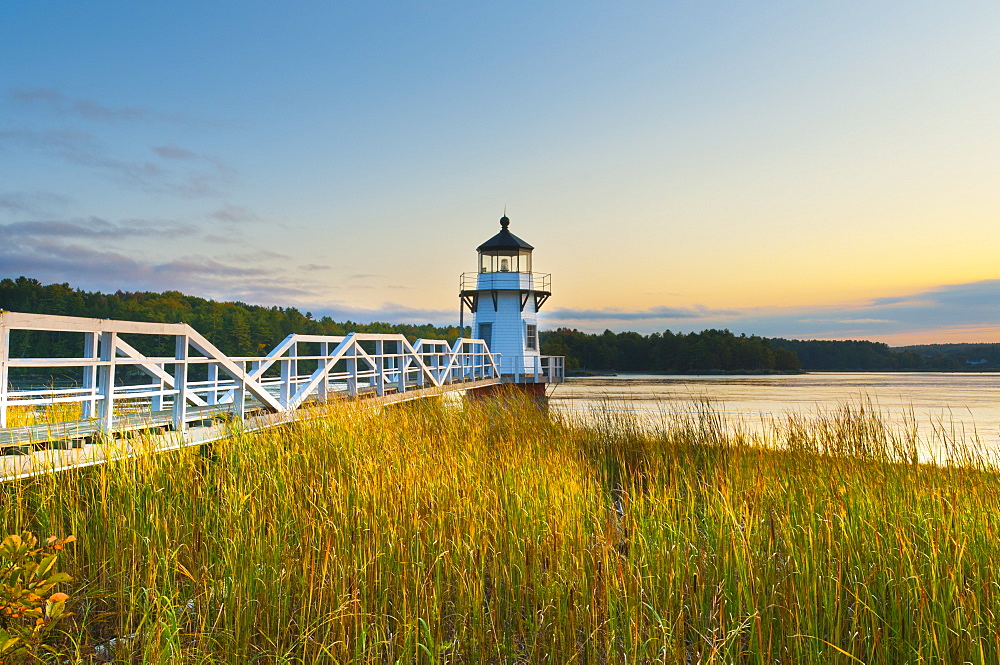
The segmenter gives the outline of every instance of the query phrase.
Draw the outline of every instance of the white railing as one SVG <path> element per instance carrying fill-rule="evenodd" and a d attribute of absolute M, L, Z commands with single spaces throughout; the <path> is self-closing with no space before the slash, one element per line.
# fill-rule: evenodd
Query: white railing
<path fill-rule="evenodd" d="M 551 273 L 492 272 L 486 273 L 467 272 L 460 275 L 460 283 L 459 288 L 460 292 L 480 290 L 528 290 L 551 293 Z"/>
<path fill-rule="evenodd" d="M 401 334 L 349 334 L 345 336 L 290 335 L 264 357 L 228 357 L 187 324 L 163 324 L 0 312 L 0 428 L 8 427 L 10 407 L 31 407 L 64 403 L 79 403 L 83 420 L 96 420 L 100 431 L 112 432 L 117 415 L 139 408 L 159 412 L 170 410 L 174 429 L 184 430 L 191 408 L 229 405 L 229 411 L 242 418 L 251 409 L 277 413 L 294 410 L 308 400 L 322 400 L 337 394 L 356 396 L 366 393 L 376 395 L 457 384 L 500 379 L 499 354 L 491 354 L 483 340 L 459 339 L 451 345 L 442 340 L 418 340 L 412 344 Z M 12 330 L 80 334 L 81 357 L 13 358 L 11 351 Z M 172 338 L 173 356 L 149 358 L 120 336 L 124 335 L 140 346 L 139 335 Z M 18 372 L 33 370 L 48 377 L 57 374 L 67 377 L 70 387 L 16 388 Z"/>
<path fill-rule="evenodd" d="M 499 364 L 504 382 L 523 383 L 562 383 L 565 379 L 565 356 L 538 356 L 533 358 L 502 358 Z"/>

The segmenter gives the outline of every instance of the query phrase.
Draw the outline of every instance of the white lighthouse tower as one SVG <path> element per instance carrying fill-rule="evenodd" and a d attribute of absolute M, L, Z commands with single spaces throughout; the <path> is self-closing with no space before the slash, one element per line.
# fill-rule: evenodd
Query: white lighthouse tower
<path fill-rule="evenodd" d="M 500 368 L 505 381 L 516 383 L 543 383 L 551 373 L 547 362 L 543 363 L 540 347 L 536 314 L 550 295 L 550 275 L 532 273 L 532 246 L 508 231 L 510 220 L 505 215 L 500 219 L 501 231 L 478 247 L 478 273 L 463 273 L 460 290 L 460 309 L 464 323 L 464 310 L 467 306 L 473 314 L 473 337 L 485 340 L 491 352 L 501 354 Z"/>

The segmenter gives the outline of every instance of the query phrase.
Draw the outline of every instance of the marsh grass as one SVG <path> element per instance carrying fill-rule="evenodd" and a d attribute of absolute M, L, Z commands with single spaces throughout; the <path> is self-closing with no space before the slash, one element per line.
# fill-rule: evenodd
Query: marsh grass
<path fill-rule="evenodd" d="M 36 406 L 18 406 L 8 407 L 8 427 L 18 427 L 36 425 L 48 425 L 70 421 L 77 421 L 81 419 L 82 409 L 79 403 L 70 402 L 66 403 L 55 403 Z"/>
<path fill-rule="evenodd" d="M 346 405 L 330 406 L 327 416 L 256 433 L 234 432 L 206 457 L 188 449 L 0 486 L 2 530 L 77 535 L 64 567 L 79 582 L 63 648 L 70 659 L 162 663 L 433 663 L 442 662 L 713 663 L 996 663 L 1000 653 L 998 573 L 1000 502 L 997 474 L 972 450 L 941 467 L 917 463 L 910 431 L 890 432 L 876 410 L 856 404 L 826 415 L 776 422 L 768 446 L 728 424 L 708 405 L 665 417 L 661 428 L 651 432 L 632 417 L 608 410 L 587 427 L 544 415 L 530 404 L 511 401 L 453 405 L 427 400 L 374 411 Z"/>

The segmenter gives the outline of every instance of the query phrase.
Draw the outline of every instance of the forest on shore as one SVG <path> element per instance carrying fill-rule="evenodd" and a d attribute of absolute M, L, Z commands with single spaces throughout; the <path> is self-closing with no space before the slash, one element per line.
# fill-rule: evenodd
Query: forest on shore
<path fill-rule="evenodd" d="M 567 356 L 567 369 L 601 372 L 654 372 L 661 373 L 824 370 L 884 371 L 889 370 L 992 370 L 1000 368 L 1000 344 L 949 344 L 891 347 L 881 342 L 859 341 L 791 340 L 754 336 L 713 329 L 689 333 L 665 331 L 645 335 L 635 332 L 588 333 L 566 328 L 540 332 L 542 354 Z M 100 293 L 74 288 L 67 283 L 43 285 L 36 279 L 25 277 L 0 279 L 0 310 L 97 318 L 189 324 L 229 355 L 246 356 L 266 353 L 290 333 L 340 335 L 353 331 L 372 333 L 400 333 L 412 340 L 423 337 L 454 341 L 462 332 L 458 327 L 377 322 L 335 321 L 327 316 L 316 318 L 293 307 L 268 307 L 238 302 L 220 302 L 172 291 Z M 12 352 L 16 357 L 52 355 L 65 356 L 77 353 L 66 335 L 36 332 L 12 337 Z"/>
<path fill-rule="evenodd" d="M 384 322 L 360 323 L 349 321 L 337 322 L 326 316 L 317 319 L 309 312 L 304 313 L 293 307 L 267 307 L 237 302 L 220 302 L 175 292 L 118 292 L 111 294 L 74 289 L 67 283 L 43 285 L 34 278 L 0 279 L 0 310 L 42 314 L 164 323 L 188 323 L 229 356 L 248 356 L 265 354 L 289 334 L 343 335 L 351 332 L 404 334 L 411 340 L 426 338 L 454 340 L 460 336 L 458 326 L 409 325 Z M 62 348 L 72 342 L 64 335 L 34 332 L 30 335 L 19 335 L 11 350 L 16 356 L 43 355 L 65 356 L 70 349 Z"/>
<path fill-rule="evenodd" d="M 838 341 L 812 340 L 793 340 L 737 335 L 727 330 L 709 330 L 693 333 L 674 333 L 669 330 L 645 335 L 633 332 L 616 333 L 609 330 L 596 334 L 563 328 L 541 334 L 543 354 L 566 355 L 569 368 L 603 372 L 637 372 L 682 373 L 711 370 L 730 371 L 792 371 L 796 370 L 829 371 L 909 371 L 986 370 L 1000 368 L 1000 344 L 925 345 L 918 347 L 891 347 L 884 343 L 860 340 Z"/>

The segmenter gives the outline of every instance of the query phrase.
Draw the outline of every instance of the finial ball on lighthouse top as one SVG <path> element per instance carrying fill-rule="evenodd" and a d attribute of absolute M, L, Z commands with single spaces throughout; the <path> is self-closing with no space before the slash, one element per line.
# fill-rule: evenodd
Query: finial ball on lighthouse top
<path fill-rule="evenodd" d="M 510 221 L 509 219 L 505 214 L 500 220 L 501 227 L 505 230 L 509 227 Z"/>

